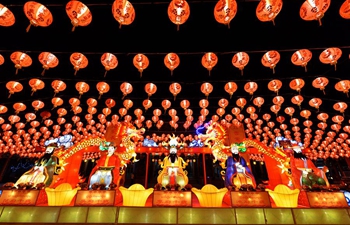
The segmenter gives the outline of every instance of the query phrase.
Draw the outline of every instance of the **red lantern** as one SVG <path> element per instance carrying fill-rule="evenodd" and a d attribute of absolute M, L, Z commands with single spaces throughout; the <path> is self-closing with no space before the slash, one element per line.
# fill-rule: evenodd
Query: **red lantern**
<path fill-rule="evenodd" d="M 227 93 L 229 93 L 230 97 L 231 100 L 232 96 L 237 89 L 238 87 L 236 83 L 234 82 L 229 82 L 227 83 L 226 83 L 224 88 Z"/>
<path fill-rule="evenodd" d="M 112 10 L 113 16 L 118 22 L 120 24 L 119 27 L 120 29 L 122 25 L 129 25 L 134 21 L 135 17 L 135 11 L 133 6 L 129 1 L 125 0 L 115 0 L 112 6 Z"/>
<path fill-rule="evenodd" d="M 12 26 L 15 22 L 15 17 L 13 13 L 6 7 L 4 5 L 0 4 L 1 19 L 0 20 L 0 26 L 9 27 L 7 26 Z"/>
<path fill-rule="evenodd" d="M 53 21 L 53 18 L 51 12 L 43 5 L 39 3 L 33 1 L 29 1 L 25 3 L 24 8 L 24 12 L 26 16 L 30 21 L 30 25 L 27 27 L 26 32 L 29 32 L 29 30 L 31 26 L 32 25 L 36 27 L 38 26 L 45 27 L 49 26 Z"/>
<path fill-rule="evenodd" d="M 133 63 L 136 68 L 137 68 L 140 73 L 140 77 L 142 77 L 142 73 L 149 65 L 149 61 L 147 57 L 143 54 L 137 54 L 133 59 Z"/>
<path fill-rule="evenodd" d="M 101 57 L 101 62 L 105 69 L 105 72 L 104 77 L 105 77 L 108 71 L 112 69 L 115 69 L 118 65 L 118 61 L 116 56 L 110 53 L 104 53 Z"/>
<path fill-rule="evenodd" d="M 204 67 L 209 71 L 209 75 L 210 77 L 210 73 L 213 67 L 217 64 L 218 60 L 218 59 L 215 53 L 209 52 L 210 53 L 206 53 L 202 58 L 202 61 L 201 62 L 203 66 Z"/>
<path fill-rule="evenodd" d="M 32 64 L 32 60 L 30 56 L 24 53 L 20 52 L 13 52 L 10 57 L 11 61 L 15 64 L 16 72 L 15 74 L 17 75 L 19 69 L 22 69 L 22 67 L 28 67 Z"/>
<path fill-rule="evenodd" d="M 60 91 L 64 91 L 66 89 L 66 85 L 65 82 L 64 82 L 60 80 L 54 80 L 51 84 L 51 85 L 54 90 L 54 98 L 58 92 L 59 93 Z"/>
<path fill-rule="evenodd" d="M 44 71 L 40 74 L 43 76 L 45 72 L 45 70 L 47 70 L 51 68 L 53 68 L 57 66 L 59 62 L 58 58 L 53 54 L 49 52 L 41 52 L 39 56 L 39 61 L 43 66 Z"/>
<path fill-rule="evenodd" d="M 236 0 L 219 0 L 215 6 L 214 10 L 214 14 L 215 20 L 219 23 L 226 25 L 230 28 L 230 23 L 231 21 L 235 16 L 237 12 L 237 4 Z"/>
<path fill-rule="evenodd" d="M 171 106 L 171 102 L 168 100 L 163 100 L 161 104 L 165 112 L 164 112 L 165 114 L 166 110 L 170 108 Z"/>
<path fill-rule="evenodd" d="M 259 20 L 263 22 L 264 22 L 272 21 L 274 26 L 275 25 L 274 20 L 276 17 L 280 12 L 282 8 L 283 4 L 282 0 L 276 0 L 272 1 L 266 0 L 261 0 L 258 5 L 256 9 L 256 15 Z"/>
<path fill-rule="evenodd" d="M 280 60 L 280 55 L 277 51 L 271 50 L 273 51 L 269 51 L 264 54 L 261 60 L 262 64 L 266 67 L 268 67 L 273 70 L 273 73 L 275 73 L 275 68 L 277 64 Z"/>
<path fill-rule="evenodd" d="M 110 89 L 110 87 L 108 83 L 104 82 L 99 82 L 96 86 L 97 89 L 99 93 L 99 98 L 97 99 L 100 99 L 103 94 L 108 92 Z"/>
<path fill-rule="evenodd" d="M 307 63 L 311 60 L 312 56 L 312 53 L 307 49 L 303 49 L 299 50 L 294 53 L 293 54 L 291 58 L 292 63 L 297 66 L 301 66 L 305 68 L 305 72 L 307 72 L 307 67 L 306 69 Z"/>
<path fill-rule="evenodd" d="M 79 99 L 80 99 L 82 95 L 88 91 L 89 91 L 89 85 L 87 83 L 83 82 L 77 82 L 75 86 L 77 91 L 79 92 Z"/>
<path fill-rule="evenodd" d="M 165 56 L 164 61 L 164 63 L 167 68 L 171 71 L 171 75 L 173 75 L 173 70 L 177 68 L 179 66 L 180 62 L 180 60 L 177 54 L 175 53 L 169 53 Z"/>
<path fill-rule="evenodd" d="M 241 70 L 241 75 L 243 75 L 243 71 L 245 67 L 249 62 L 249 58 L 250 59 L 248 54 L 244 52 L 239 52 L 237 53 L 233 56 L 232 61 L 233 66 L 234 66 L 240 70 Z"/>
<path fill-rule="evenodd" d="M 88 7 L 80 1 L 75 0 L 73 1 L 69 1 L 66 5 L 66 12 L 71 21 L 71 22 L 73 26 L 72 31 L 74 31 L 77 26 L 87 26 L 91 23 L 92 19 L 92 15 Z"/>
<path fill-rule="evenodd" d="M 178 83 L 172 83 L 171 85 L 170 83 L 169 90 L 173 95 L 174 97 L 174 101 L 176 100 L 176 96 L 181 92 L 182 88 L 180 84 Z"/>
<path fill-rule="evenodd" d="M 10 81 L 6 83 L 6 87 L 9 91 L 9 95 L 8 98 L 10 98 L 12 94 L 17 93 L 15 92 L 19 92 L 23 90 L 23 87 L 21 83 L 14 81 Z"/>
<path fill-rule="evenodd" d="M 324 14 L 328 9 L 330 5 L 330 0 L 314 1 L 316 0 L 306 0 L 302 5 L 300 9 L 300 16 L 302 19 L 307 21 L 318 20 L 320 26 L 322 25 L 321 20 L 323 18 Z"/>
<path fill-rule="evenodd" d="M 29 84 L 32 89 L 31 92 L 32 90 L 31 96 L 38 90 L 40 90 L 44 88 L 45 87 L 45 83 L 42 80 L 34 78 L 35 79 L 31 79 L 29 82 Z"/>
<path fill-rule="evenodd" d="M 75 73 L 73 74 L 76 75 L 79 70 L 87 67 L 88 63 L 88 58 L 87 60 L 86 56 L 81 53 L 76 53 L 78 52 L 71 54 L 70 59 L 71 64 L 74 66 Z"/>
<path fill-rule="evenodd" d="M 176 25 L 177 25 L 177 30 L 179 30 L 179 26 L 185 23 L 189 17 L 190 13 L 190 9 L 189 5 L 186 0 L 172 0 L 169 5 L 168 8 L 168 15 L 170 20 Z"/>
<path fill-rule="evenodd" d="M 336 71 L 336 68 L 337 60 L 341 57 L 342 53 L 341 49 L 337 48 L 328 48 L 322 52 L 319 57 L 319 58 L 322 63 L 327 64 L 334 65 Z"/>
<path fill-rule="evenodd" d="M 148 98 L 150 98 L 157 90 L 157 86 L 155 84 L 151 83 L 147 83 L 145 86 L 145 88 L 144 88 L 146 93 L 148 94 Z"/>
<path fill-rule="evenodd" d="M 201 91 L 208 99 L 209 94 L 213 91 L 213 87 L 212 84 L 211 84 L 207 82 L 205 84 L 204 82 L 201 86 Z"/>
<path fill-rule="evenodd" d="M 120 90 L 122 91 L 123 95 L 122 99 L 126 98 L 124 97 L 126 96 L 132 92 L 133 90 L 133 88 L 131 84 L 126 82 L 123 82 L 120 86 Z"/>

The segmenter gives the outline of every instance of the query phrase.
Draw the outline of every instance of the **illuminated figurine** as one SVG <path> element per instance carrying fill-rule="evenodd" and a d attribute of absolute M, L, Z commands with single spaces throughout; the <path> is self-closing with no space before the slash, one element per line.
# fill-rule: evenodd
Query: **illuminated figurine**
<path fill-rule="evenodd" d="M 245 147 L 239 144 L 232 144 L 231 147 L 231 151 L 232 155 L 228 157 L 227 162 L 227 166 L 225 174 L 225 186 L 228 187 L 233 187 L 234 186 L 239 189 L 242 185 L 247 184 L 252 185 L 255 189 L 256 185 L 255 179 L 250 169 L 247 164 L 246 160 L 239 154 L 239 149 L 245 149 Z"/>
<path fill-rule="evenodd" d="M 91 189 L 92 185 L 95 184 L 99 184 L 99 185 L 103 184 L 106 186 L 106 190 L 113 183 L 117 185 L 118 186 L 120 174 L 119 176 L 120 159 L 115 153 L 116 148 L 112 142 L 102 142 L 99 147 L 101 151 L 103 151 L 107 150 L 107 154 L 102 156 L 97 162 L 96 166 L 93 169 L 91 173 L 91 177 L 89 179 L 89 188 Z"/>
<path fill-rule="evenodd" d="M 158 176 L 157 181 L 162 185 L 165 189 L 167 185 L 173 185 L 171 186 L 179 185 L 180 189 L 183 189 L 188 183 L 187 171 L 182 170 L 185 169 L 187 165 L 183 158 L 178 156 L 177 154 L 178 146 L 180 143 L 178 143 L 177 138 L 173 135 L 170 139 L 169 143 L 164 143 L 163 141 L 163 146 L 168 147 L 169 147 L 170 154 L 164 158 L 163 162 L 161 162 L 161 168 L 164 168 L 163 169 Z"/>
<path fill-rule="evenodd" d="M 58 146 L 57 143 L 50 143 L 46 148 L 45 153 L 41 158 L 36 161 L 34 167 L 28 171 L 23 174 L 17 181 L 15 184 L 16 188 L 18 184 L 28 184 L 34 187 L 38 184 L 43 183 L 47 186 L 48 186 L 52 183 L 54 174 L 58 172 L 57 169 L 58 169 L 59 161 L 58 157 L 57 157 L 53 155 L 54 151 Z"/>

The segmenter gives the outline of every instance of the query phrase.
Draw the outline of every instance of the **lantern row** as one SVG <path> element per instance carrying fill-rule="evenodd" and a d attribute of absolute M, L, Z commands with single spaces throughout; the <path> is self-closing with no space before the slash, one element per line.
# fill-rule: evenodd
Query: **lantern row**
<path fill-rule="evenodd" d="M 333 47 L 325 49 L 320 55 L 319 59 L 322 63 L 327 64 L 334 65 L 336 70 L 336 63 L 342 55 L 342 50 L 339 48 Z M 306 72 L 307 63 L 312 59 L 312 52 L 307 49 L 302 49 L 293 53 L 291 57 L 291 62 L 295 65 L 304 67 Z M 19 51 L 11 53 L 10 57 L 11 60 L 15 65 L 17 75 L 18 70 L 24 67 L 29 67 L 32 63 L 32 59 L 28 54 Z M 58 58 L 53 54 L 49 52 L 43 52 L 39 54 L 38 60 L 43 66 L 43 70 L 42 75 L 44 75 L 45 71 L 51 68 L 55 68 L 59 63 Z M 265 53 L 261 59 L 261 63 L 266 67 L 271 68 L 273 72 L 281 57 L 278 51 L 272 50 Z M 87 57 L 81 53 L 75 52 L 70 55 L 70 61 L 73 66 L 75 71 L 74 75 L 76 75 L 79 70 L 87 67 L 89 62 Z M 237 52 L 232 58 L 232 65 L 242 71 L 241 72 L 243 75 L 243 69 L 248 65 L 250 58 L 246 52 Z M 101 63 L 104 67 L 106 72 L 105 71 L 104 77 L 110 69 L 115 69 L 118 65 L 118 59 L 113 53 L 104 53 L 101 57 Z M 212 52 L 207 52 L 202 57 L 201 62 L 204 68 L 208 70 L 210 76 L 210 71 L 214 68 L 218 61 L 218 58 L 216 54 Z M 149 60 L 147 56 L 143 54 L 136 54 L 133 59 L 133 65 L 137 68 L 140 73 L 141 78 L 142 77 L 142 73 L 149 65 Z M 180 57 L 175 53 L 168 53 L 164 59 L 165 66 L 170 70 L 172 75 L 175 69 L 180 65 Z M 0 65 L 2 65 L 5 61 L 4 57 L 0 54 Z"/>
<path fill-rule="evenodd" d="M 27 33 L 31 25 L 35 26 L 48 27 L 53 21 L 53 17 L 49 9 L 39 2 L 29 1 L 24 4 L 24 12 L 30 23 L 27 29 Z M 90 10 L 86 5 L 79 1 L 69 1 L 66 6 L 66 12 L 71 21 L 73 28 L 72 30 L 79 26 L 88 26 L 92 20 L 92 14 Z M 331 1 L 327 0 L 317 1 L 307 0 L 301 5 L 299 14 L 302 19 L 308 21 L 317 20 L 321 26 L 321 20 L 328 9 L 329 9 Z M 190 15 L 190 7 L 186 0 L 172 0 L 169 4 L 167 12 L 168 16 L 172 23 L 176 24 L 178 28 L 187 21 Z M 112 6 L 112 13 L 115 19 L 119 22 L 120 26 L 125 25 L 129 25 L 135 20 L 135 10 L 133 6 L 129 1 L 123 0 L 115 0 Z M 237 4 L 236 0 L 219 0 L 215 6 L 214 11 L 214 16 L 217 22 L 229 26 L 232 19 L 236 16 L 237 10 Z M 277 0 L 273 1 L 260 1 L 256 9 L 256 15 L 259 20 L 263 22 L 273 22 L 282 9 L 283 4 L 282 0 Z M 9 9 L 2 5 L 0 5 L 0 10 L 2 14 L 0 21 L 0 26 L 12 26 L 15 22 L 15 16 Z M 350 2 L 346 0 L 340 8 L 339 13 L 342 18 L 350 19 Z"/>

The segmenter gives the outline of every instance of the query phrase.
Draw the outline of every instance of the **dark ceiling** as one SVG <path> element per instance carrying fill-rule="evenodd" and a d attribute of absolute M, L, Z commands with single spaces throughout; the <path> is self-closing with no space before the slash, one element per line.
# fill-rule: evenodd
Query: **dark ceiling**
<path fill-rule="evenodd" d="M 79 96 L 75 88 L 76 82 L 85 81 L 90 85 L 90 90 L 80 99 L 83 111 L 80 115 L 84 124 L 87 111 L 86 99 L 91 98 L 98 98 L 97 82 L 106 81 L 112 89 L 101 97 L 97 106 L 98 112 L 94 117 L 95 121 L 105 106 L 104 101 L 108 98 L 113 98 L 117 103 L 108 119 L 122 107 L 122 93 L 119 88 L 121 83 L 126 81 L 133 85 L 134 91 L 127 97 L 135 103 L 128 113 L 135 118 L 134 111 L 137 108 L 143 109 L 146 120 L 151 119 L 153 110 L 157 108 L 162 109 L 161 101 L 165 99 L 171 100 L 173 108 L 177 110 L 179 118 L 177 133 L 195 133 L 193 126 L 185 132 L 183 125 L 186 118 L 179 102 L 184 99 L 189 99 L 195 123 L 200 115 L 199 100 L 206 98 L 199 88 L 203 82 L 210 82 L 214 88 L 208 99 L 210 103 L 208 108 L 210 113 L 207 117 L 207 121 L 217 112 L 219 99 L 224 98 L 230 100 L 225 113 L 231 115 L 231 109 L 236 106 L 236 100 L 241 97 L 247 98 L 247 105 L 242 111 L 245 116 L 249 116 L 245 110 L 247 106 L 253 106 L 252 98 L 243 88 L 246 82 L 254 80 L 259 86 L 253 97 L 263 97 L 265 102 L 258 113 L 260 119 L 264 113 L 271 113 L 273 121 L 276 117 L 271 111 L 272 99 L 277 94 L 267 89 L 268 82 L 273 79 L 280 79 L 284 83 L 279 93 L 285 99 L 279 114 L 286 117 L 286 123 L 290 129 L 289 117 L 284 112 L 285 107 L 292 106 L 296 111 L 294 116 L 300 119 L 301 124 L 305 119 L 299 117 L 300 109 L 290 101 L 298 93 L 289 87 L 289 82 L 295 78 L 305 79 L 305 85 L 300 94 L 305 98 L 300 108 L 312 111 L 310 119 L 316 124 L 320 122 L 316 118 L 318 111 L 308 105 L 310 98 L 318 97 L 324 101 L 318 112 L 326 112 L 330 115 L 329 126 L 333 124 L 330 117 L 341 114 L 333 109 L 333 104 L 340 101 L 349 102 L 346 94 L 336 91 L 333 86 L 339 81 L 347 79 L 350 68 L 349 58 L 350 21 L 340 17 L 339 9 L 343 1 L 333 1 L 322 19 L 322 26 L 316 21 L 303 21 L 299 15 L 299 10 L 304 0 L 284 1 L 282 10 L 275 20 L 275 26 L 270 22 L 260 22 L 254 14 L 259 1 L 237 0 L 238 12 L 230 24 L 230 28 L 217 22 L 214 18 L 213 11 L 217 1 L 188 1 L 191 11 L 188 21 L 177 31 L 176 26 L 169 19 L 167 13 L 169 1 L 147 1 L 143 0 L 131 1 L 136 11 L 136 17 L 133 23 L 120 29 L 117 21 L 113 18 L 111 10 L 113 1 L 108 0 L 83 1 L 92 12 L 92 23 L 86 27 L 78 27 L 72 33 L 72 25 L 65 11 L 66 2 L 54 0 L 40 1 L 53 13 L 53 23 L 48 27 L 32 27 L 27 34 L 26 30 L 29 22 L 23 11 L 24 0 L 0 2 L 13 12 L 17 21 L 12 27 L 0 27 L 1 36 L 0 50 L 6 61 L 0 68 L 1 80 L 1 103 L 9 108 L 8 112 L 2 115 L 5 120 L 14 112 L 12 105 L 17 102 L 22 102 L 27 105 L 27 110 L 19 114 L 24 122 L 24 113 L 33 111 L 31 102 L 38 99 L 44 101 L 46 105 L 42 110 L 52 110 L 51 100 L 54 94 L 51 83 L 54 79 L 64 80 L 68 88 L 56 95 L 64 100 L 63 106 L 71 114 L 64 117 L 70 122 L 72 116 L 69 103 L 70 98 Z M 337 64 L 337 71 L 333 66 L 322 64 L 319 59 L 320 52 L 330 47 L 340 47 L 344 53 Z M 19 71 L 16 76 L 14 65 L 10 59 L 10 54 L 15 51 L 21 51 L 27 53 L 34 60 L 32 65 Z M 295 51 L 306 47 L 314 54 L 307 66 L 307 72 L 301 67 L 291 64 L 291 56 Z M 38 55 L 44 51 L 51 52 L 59 58 L 59 65 L 41 76 L 42 66 L 38 60 Z M 74 52 L 81 52 L 89 59 L 89 65 L 74 76 L 74 70 L 68 58 Z M 269 50 L 278 50 L 282 58 L 275 68 L 275 72 L 261 64 L 262 55 Z M 117 56 L 119 63 L 117 68 L 108 72 L 104 78 L 104 68 L 99 60 L 104 52 L 110 52 Z M 242 50 L 249 54 L 250 60 L 242 76 L 239 70 L 232 65 L 231 60 L 234 54 Z M 150 64 L 141 77 L 131 61 L 136 53 L 143 53 L 149 58 Z M 176 52 L 182 61 L 171 77 L 170 71 L 164 65 L 164 56 L 170 52 Z M 208 76 L 208 72 L 201 64 L 201 58 L 207 52 L 215 52 L 218 57 L 218 63 Z M 154 105 L 145 112 L 141 102 L 148 97 L 143 87 L 149 82 L 156 83 L 158 90 L 150 99 Z M 4 87 L 10 79 L 21 82 L 25 90 L 8 98 L 8 90 Z M 30 88 L 27 82 L 32 78 L 38 78 L 45 81 L 46 87 L 30 96 Z M 160 116 L 165 123 L 159 131 L 154 125 L 148 132 L 166 133 L 175 132 L 167 123 L 172 119 L 168 114 Z M 319 76 L 327 77 L 329 81 L 325 94 L 312 86 L 312 81 Z M 238 83 L 238 88 L 231 100 L 224 90 L 225 84 L 230 81 Z M 169 90 L 169 85 L 174 82 L 182 84 L 182 90 L 175 100 Z M 344 114 L 345 120 L 342 125 L 349 125 L 349 114 L 347 109 Z M 54 109 L 51 117 L 56 122 L 57 115 Z"/>

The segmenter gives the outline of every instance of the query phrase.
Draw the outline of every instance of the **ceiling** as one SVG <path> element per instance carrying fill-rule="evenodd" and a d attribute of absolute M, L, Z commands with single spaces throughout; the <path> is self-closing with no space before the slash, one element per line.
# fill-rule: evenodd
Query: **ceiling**
<path fill-rule="evenodd" d="M 86 123 L 87 106 L 86 99 L 93 98 L 98 99 L 97 112 L 93 117 L 98 124 L 98 116 L 106 106 L 104 100 L 111 98 L 117 101 L 108 120 L 123 107 L 122 93 L 120 89 L 121 82 L 129 82 L 133 87 L 133 92 L 125 98 L 133 101 L 133 107 L 127 111 L 135 120 L 134 110 L 138 108 L 143 110 L 144 120 L 151 120 L 154 109 L 162 109 L 161 103 L 165 98 L 171 101 L 171 109 L 175 109 L 179 118 L 177 130 L 168 125 L 172 118 L 167 114 L 162 114 L 159 118 L 165 122 L 159 130 L 154 124 L 145 133 L 187 133 L 195 133 L 194 125 L 200 115 L 199 101 L 207 98 L 200 90 L 201 83 L 208 82 L 213 85 L 213 92 L 208 96 L 209 104 L 207 108 L 209 112 L 205 122 L 209 121 L 219 107 L 217 102 L 224 97 L 229 101 L 225 115 L 230 114 L 238 98 L 245 98 L 248 102 L 241 113 L 246 117 L 250 117 L 245 108 L 254 105 L 260 120 L 266 113 L 271 114 L 271 121 L 275 121 L 276 115 L 270 109 L 275 92 L 268 90 L 267 85 L 270 80 L 277 79 L 281 80 L 283 85 L 278 94 L 285 99 L 277 116 L 284 116 L 286 125 L 293 135 L 290 117 L 283 112 L 286 107 L 295 107 L 293 117 L 298 118 L 303 142 L 304 138 L 302 122 L 307 119 L 300 117 L 300 111 L 306 109 L 311 111 L 310 119 L 313 123 L 311 135 L 315 135 L 319 121 L 317 117 L 318 113 L 324 112 L 329 114 L 323 140 L 331 129 L 332 117 L 338 115 L 345 116 L 341 126 L 349 125 L 349 109 L 342 114 L 333 109 L 333 105 L 338 102 L 347 103 L 349 99 L 346 94 L 335 90 L 334 86 L 338 81 L 347 79 L 350 66 L 348 57 L 350 35 L 347 31 L 350 27 L 350 21 L 342 18 L 338 13 L 343 1 L 333 1 L 322 19 L 322 26 L 316 21 L 305 21 L 300 18 L 299 10 L 303 0 L 284 1 L 282 10 L 275 20 L 275 25 L 271 22 L 260 22 L 254 14 L 259 1 L 237 0 L 238 8 L 237 14 L 230 24 L 230 28 L 217 22 L 214 18 L 213 11 L 217 1 L 188 1 L 191 11 L 189 19 L 177 30 L 176 25 L 169 20 L 167 13 L 169 1 L 132 1 L 137 16 L 131 25 L 119 27 L 118 22 L 113 18 L 111 9 L 113 0 L 83 1 L 92 12 L 92 23 L 85 27 L 78 27 L 72 33 L 72 24 L 65 11 L 66 2 L 54 0 L 39 2 L 48 7 L 53 16 L 53 23 L 48 27 L 32 27 L 26 32 L 29 21 L 23 11 L 24 0 L 0 2 L 11 10 L 17 19 L 12 27 L 0 27 L 1 34 L 0 53 L 5 59 L 5 63 L 0 66 L 1 81 L 0 86 L 1 105 L 7 106 L 8 111 L 1 115 L 8 124 L 7 118 L 15 113 L 13 104 L 19 102 L 25 103 L 28 109 L 18 114 L 25 124 L 25 113 L 34 112 L 31 102 L 38 99 L 45 103 L 45 107 L 39 111 L 51 111 L 51 118 L 56 125 L 57 109 L 52 110 L 51 98 L 55 95 L 50 83 L 54 80 L 63 80 L 68 87 L 55 96 L 62 98 L 64 102 L 59 108 L 67 108 L 68 114 L 64 117 L 69 124 L 73 115 L 69 102 L 70 98 L 80 96 L 74 86 L 77 82 L 84 81 L 90 85 L 90 90 L 81 97 L 82 113 L 78 114 L 85 127 Z M 320 52 L 330 47 L 339 47 L 342 51 L 342 56 L 337 63 L 337 67 L 321 63 L 319 59 Z M 314 56 L 307 65 L 307 73 L 302 67 L 291 64 L 291 56 L 296 50 L 308 48 Z M 16 70 L 9 56 L 16 51 L 27 53 L 33 60 L 32 65 L 22 69 L 15 75 Z M 59 60 L 58 66 L 47 71 L 41 77 L 42 67 L 37 56 L 42 52 L 52 52 Z M 281 58 L 273 73 L 272 69 L 263 66 L 260 59 L 269 50 L 279 51 Z M 291 102 L 291 98 L 299 93 L 289 87 L 290 81 L 296 78 L 304 79 L 305 84 L 300 93 L 304 98 L 300 108 Z M 100 61 L 101 55 L 106 52 L 113 53 L 118 59 L 119 65 L 104 76 L 105 71 Z M 89 63 L 87 67 L 78 71 L 76 75 L 69 58 L 73 52 L 83 53 L 88 59 Z M 248 53 L 250 60 L 243 73 L 232 65 L 231 61 L 234 54 L 241 51 Z M 180 64 L 172 74 L 164 65 L 164 56 L 170 52 L 176 52 L 180 58 Z M 217 54 L 218 62 L 210 73 L 201 65 L 201 58 L 207 51 Z M 149 66 L 142 74 L 142 78 L 133 64 L 133 57 L 139 53 L 145 54 L 149 60 Z M 189 129 L 182 128 L 186 118 L 180 103 L 184 99 L 189 100 L 194 119 Z M 145 112 L 141 102 L 148 98 L 143 86 L 151 82 L 157 86 L 157 92 L 150 97 L 153 106 Z M 5 86 L 8 81 L 18 81 L 23 85 L 24 89 L 8 98 L 8 91 Z M 320 76 L 329 78 L 329 83 L 325 89 L 325 94 L 312 86 L 312 81 Z M 31 78 L 38 78 L 45 82 L 45 88 L 30 95 L 31 89 L 28 83 Z M 102 80 L 110 85 L 110 90 L 100 98 L 95 85 Z M 238 89 L 231 98 L 224 88 L 225 84 L 230 81 L 236 82 Z M 258 88 L 252 96 L 244 90 L 244 85 L 251 80 L 258 84 Z M 181 84 L 182 90 L 175 99 L 169 90 L 169 85 L 175 82 Z M 309 100 L 316 97 L 323 101 L 318 110 L 309 105 Z M 263 97 L 265 101 L 259 110 L 253 103 L 254 97 Z M 43 122 L 38 113 L 36 121 Z M 30 123 L 26 123 L 25 131 L 30 128 Z M 261 127 L 267 126 L 265 120 Z M 11 131 L 16 132 L 14 124 Z M 276 122 L 275 129 L 281 124 Z"/>

